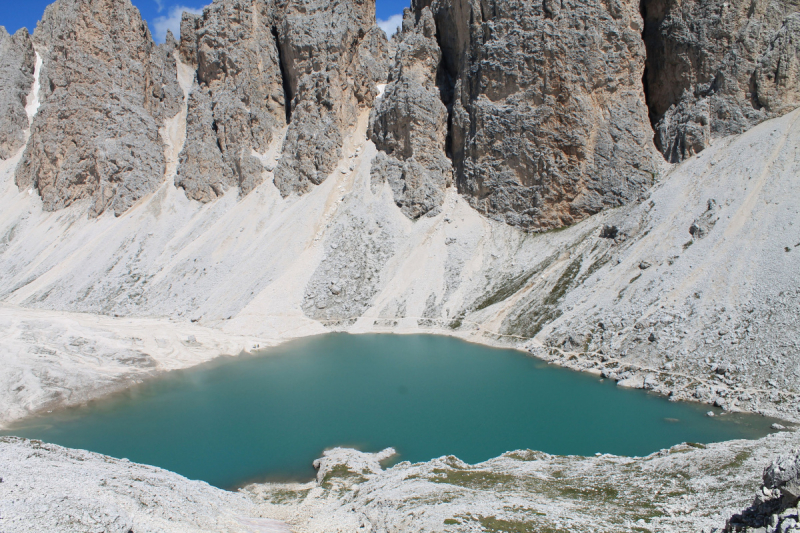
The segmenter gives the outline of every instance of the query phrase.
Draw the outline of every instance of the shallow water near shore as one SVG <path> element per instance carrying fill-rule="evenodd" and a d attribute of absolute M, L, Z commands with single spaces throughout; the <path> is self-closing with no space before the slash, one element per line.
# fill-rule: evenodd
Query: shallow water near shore
<path fill-rule="evenodd" d="M 342 445 L 375 452 L 391 445 L 399 451 L 397 460 L 424 461 L 444 455 L 454 455 L 471 464 L 517 449 L 532 449 L 560 455 L 606 453 L 641 456 L 684 441 L 703 443 L 741 438 L 758 438 L 769 433 L 772 420 L 755 415 L 733 414 L 709 418 L 707 405 L 670 402 L 662 396 L 617 387 L 613 381 L 552 366 L 514 350 L 491 348 L 443 336 L 423 335 L 364 335 L 331 334 L 292 341 L 254 356 L 221 359 L 192 369 L 176 371 L 103 400 L 37 417 L 0 434 L 32 438 L 157 466 L 228 489 L 253 480 L 313 478 L 312 462 L 326 448 Z"/>

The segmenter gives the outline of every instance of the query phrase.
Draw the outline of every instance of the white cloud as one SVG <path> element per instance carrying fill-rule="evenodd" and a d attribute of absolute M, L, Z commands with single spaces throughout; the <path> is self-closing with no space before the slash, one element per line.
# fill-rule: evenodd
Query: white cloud
<path fill-rule="evenodd" d="M 163 11 L 164 7 L 163 0 L 154 0 L 154 1 L 157 5 L 157 12 L 159 13 Z"/>
<path fill-rule="evenodd" d="M 156 43 L 162 43 L 165 41 L 167 30 L 171 31 L 177 40 L 180 34 L 180 24 L 183 11 L 198 15 L 202 13 L 202 8 L 198 9 L 182 6 L 172 6 L 167 16 L 163 16 L 153 19 L 153 33 Z"/>
<path fill-rule="evenodd" d="M 377 19 L 377 24 L 387 35 L 390 39 L 402 25 L 403 15 L 401 14 L 396 14 L 391 16 L 387 20 Z"/>

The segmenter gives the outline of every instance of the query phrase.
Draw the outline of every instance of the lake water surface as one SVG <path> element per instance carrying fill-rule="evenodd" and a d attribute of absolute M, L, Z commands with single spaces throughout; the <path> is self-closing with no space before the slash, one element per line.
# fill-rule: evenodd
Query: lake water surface
<path fill-rule="evenodd" d="M 684 441 L 705 443 L 738 438 L 758 438 L 768 433 L 771 420 L 753 415 L 705 416 L 709 406 L 670 402 L 662 396 L 617 387 L 614 382 L 552 366 L 513 350 L 494 349 L 442 336 L 366 335 L 331 334 L 289 342 L 257 356 L 226 358 L 192 369 L 173 372 L 109 398 L 26 421 L 25 425 L 3 432 L 154 465 L 225 488 L 264 479 L 309 479 L 315 475 L 310 463 L 327 447 L 348 446 L 375 452 L 391 445 L 399 451 L 398 460 L 425 461 L 450 453 L 471 464 L 517 449 L 533 449 L 555 454 L 595 454 L 644 455 Z"/>

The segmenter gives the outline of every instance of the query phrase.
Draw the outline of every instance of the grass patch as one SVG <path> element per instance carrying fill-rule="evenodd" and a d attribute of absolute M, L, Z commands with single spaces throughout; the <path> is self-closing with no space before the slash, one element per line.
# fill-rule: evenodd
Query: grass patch
<path fill-rule="evenodd" d="M 330 489 L 332 486 L 332 482 L 333 478 L 341 480 L 350 479 L 353 481 L 364 481 L 365 479 L 361 474 L 354 472 L 344 465 L 337 465 L 327 473 L 325 475 L 320 483 L 320 486 L 325 489 Z"/>
<path fill-rule="evenodd" d="M 507 452 L 503 455 L 506 457 L 521 461 L 531 461 L 545 459 L 549 456 L 543 452 L 532 450 L 517 450 L 512 452 Z"/>
<path fill-rule="evenodd" d="M 682 245 L 682 249 L 685 251 L 686 250 L 692 245 L 694 241 L 692 240 L 690 240 L 688 241 Z"/>
<path fill-rule="evenodd" d="M 741 468 L 746 461 L 751 455 L 750 451 L 745 450 L 738 453 L 731 462 L 726 465 L 722 468 L 738 469 Z"/>
<path fill-rule="evenodd" d="M 706 445 L 699 443 L 692 442 L 688 442 L 685 444 L 694 448 L 701 449 L 706 449 L 707 447 Z"/>
<path fill-rule="evenodd" d="M 642 275 L 640 272 L 638 275 L 637 275 L 629 281 L 629 284 L 631 284 L 638 280 Z"/>
<path fill-rule="evenodd" d="M 284 489 L 279 489 L 270 492 L 266 497 L 266 499 L 275 504 L 281 504 L 297 500 L 304 499 L 310 491 L 310 489 L 304 489 L 296 491 Z"/>
<path fill-rule="evenodd" d="M 487 295 L 485 298 L 475 305 L 475 310 L 478 311 L 505 300 L 519 291 L 534 277 L 550 266 L 557 256 L 553 255 L 543 261 L 532 270 L 506 280 L 493 287 L 493 292 Z"/>
<path fill-rule="evenodd" d="M 458 329 L 462 326 L 463 322 L 464 317 L 465 319 L 465 314 L 462 310 L 448 325 L 451 329 Z"/>
<path fill-rule="evenodd" d="M 478 311 L 505 300 L 522 289 L 537 272 L 537 269 L 512 278 L 502 283 L 494 289 L 494 292 L 490 294 L 476 305 L 475 310 Z"/>
<path fill-rule="evenodd" d="M 562 495 L 569 498 L 581 500 L 598 500 L 604 502 L 609 502 L 617 499 L 619 494 L 617 490 L 609 486 L 598 486 L 596 487 L 584 487 L 580 488 L 574 487 L 562 487 L 558 489 L 561 494 Z"/>
<path fill-rule="evenodd" d="M 581 283 L 590 277 L 597 271 L 603 267 L 612 258 L 606 254 L 596 261 L 587 269 L 586 273 L 581 277 Z"/>
<path fill-rule="evenodd" d="M 564 296 L 579 272 L 581 267 L 581 258 L 579 257 L 568 266 L 561 275 L 551 291 L 542 303 L 545 305 L 555 305 Z"/>
<path fill-rule="evenodd" d="M 444 524 L 447 525 L 459 525 L 462 523 L 461 522 L 453 518 L 449 518 L 444 520 Z"/>
<path fill-rule="evenodd" d="M 539 528 L 535 528 L 533 524 L 514 520 L 515 521 L 499 519 L 494 516 L 490 516 L 488 517 L 480 517 L 479 520 L 482 528 L 485 532 L 522 533 L 537 533 L 541 530 Z"/>
<path fill-rule="evenodd" d="M 514 476 L 507 474 L 502 474 L 486 471 L 456 470 L 434 469 L 433 473 L 433 477 L 428 478 L 431 482 L 448 484 L 478 490 L 483 490 L 494 489 L 499 486 L 511 484 L 515 479 Z"/>
<path fill-rule="evenodd" d="M 560 276 L 551 290 L 539 305 L 529 301 L 522 305 L 519 314 L 508 321 L 508 326 L 504 328 L 506 333 L 532 338 L 539 333 L 544 326 L 561 316 L 562 312 L 557 306 L 560 301 L 572 285 L 581 269 L 581 258 L 579 257 L 569 264 Z"/>

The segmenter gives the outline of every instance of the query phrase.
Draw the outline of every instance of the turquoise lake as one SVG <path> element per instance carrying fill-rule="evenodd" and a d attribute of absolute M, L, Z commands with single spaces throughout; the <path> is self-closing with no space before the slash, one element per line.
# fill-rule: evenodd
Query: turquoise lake
<path fill-rule="evenodd" d="M 705 443 L 738 438 L 758 438 L 768 433 L 771 420 L 753 415 L 704 416 L 710 406 L 671 402 L 660 396 L 617 387 L 613 381 L 552 366 L 513 350 L 494 349 L 442 336 L 366 335 L 330 334 L 290 342 L 257 355 L 223 359 L 184 371 L 177 371 L 99 401 L 32 419 L 4 434 L 28 437 L 158 466 L 226 489 L 261 480 L 311 479 L 315 473 L 310 463 L 329 447 L 348 446 L 375 452 L 391 445 L 400 452 L 396 460 L 425 461 L 450 453 L 471 464 L 517 449 L 533 449 L 555 454 L 594 454 L 645 455 L 684 441 Z"/>

